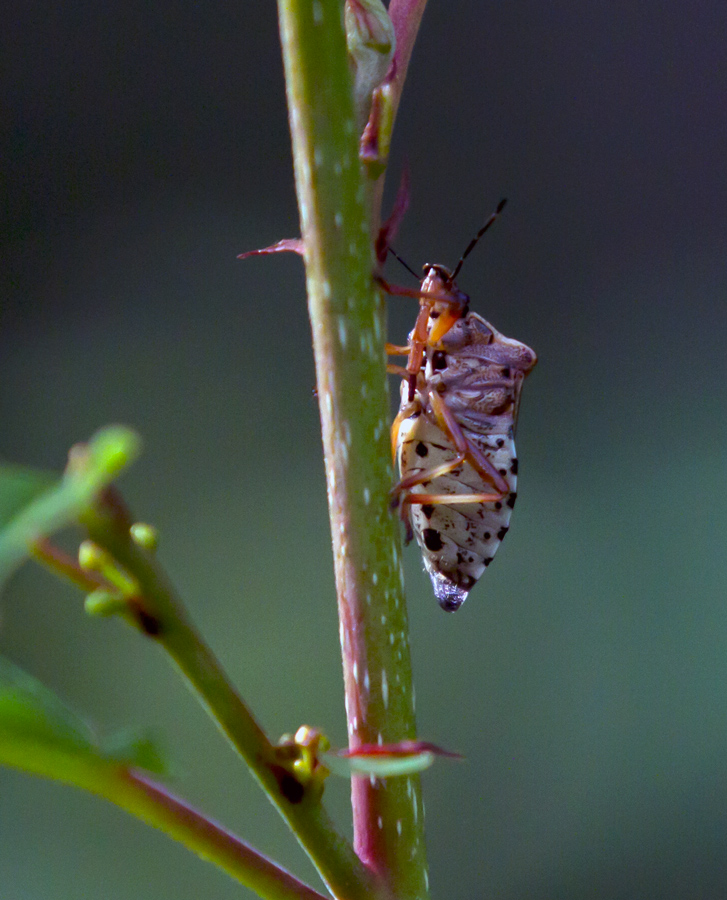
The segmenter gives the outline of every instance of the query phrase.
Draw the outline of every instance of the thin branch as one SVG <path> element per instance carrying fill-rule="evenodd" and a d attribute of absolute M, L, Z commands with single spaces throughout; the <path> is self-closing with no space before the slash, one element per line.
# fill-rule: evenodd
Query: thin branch
<path fill-rule="evenodd" d="M 372 895 L 371 878 L 349 844 L 337 831 L 320 800 L 320 791 L 308 791 L 306 785 L 298 783 L 228 678 L 221 665 L 194 627 L 165 574 L 153 556 L 136 545 L 129 535 L 130 519 L 116 492 L 108 492 L 98 507 L 84 514 L 82 520 L 93 541 L 109 553 L 139 584 L 139 596 L 135 599 L 136 623 L 140 630 L 159 644 L 175 662 L 214 720 L 243 759 L 306 851 L 333 895 L 348 900 L 368 900 Z"/>
<path fill-rule="evenodd" d="M 87 790 L 100 796 L 178 841 L 202 858 L 217 865 L 233 878 L 267 900 L 326 900 L 323 896 L 305 884 L 223 827 L 198 811 L 137 770 L 75 752 L 64 752 L 53 746 L 5 739 L 0 746 L 0 763 Z"/>

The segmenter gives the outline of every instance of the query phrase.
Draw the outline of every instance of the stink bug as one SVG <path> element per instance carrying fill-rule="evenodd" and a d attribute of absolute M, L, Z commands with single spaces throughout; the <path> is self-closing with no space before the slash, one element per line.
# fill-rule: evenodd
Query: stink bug
<path fill-rule="evenodd" d="M 390 370 L 402 376 L 401 406 L 392 426 L 392 443 L 401 478 L 392 492 L 400 507 L 409 535 L 416 537 L 439 604 L 447 611 L 457 611 L 492 559 L 508 528 L 516 497 L 517 465 L 514 438 L 523 380 L 536 363 L 536 354 L 526 345 L 504 336 L 477 313 L 469 312 L 469 299 L 454 283 L 465 258 L 502 209 L 504 200 L 473 240 L 452 272 L 440 265 L 426 265 L 419 292 L 387 287 L 390 292 L 420 297 L 420 311 L 406 347 L 387 347 L 389 353 L 409 356 L 406 368 L 390 366 Z"/>

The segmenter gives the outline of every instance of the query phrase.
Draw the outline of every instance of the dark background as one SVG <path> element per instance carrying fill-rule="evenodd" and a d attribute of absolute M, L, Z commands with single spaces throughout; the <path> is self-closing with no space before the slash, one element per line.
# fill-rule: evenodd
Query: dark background
<path fill-rule="evenodd" d="M 537 350 L 541 361 L 525 388 L 518 439 L 521 479 L 511 535 L 461 613 L 447 617 L 435 604 L 415 546 L 406 555 L 420 734 L 467 755 L 465 764 L 440 764 L 424 776 L 433 893 L 447 899 L 724 898 L 727 893 L 727 670 L 725 408 L 727 144 L 727 4 L 620 0 L 606 4 L 430 0 L 395 132 L 391 183 L 409 160 L 413 200 L 396 247 L 412 264 L 453 262 L 501 196 L 509 196 L 507 212 L 468 262 L 459 281 L 480 314 Z M 274 3 L 104 3 L 13 0 L 4 17 L 2 124 L 4 204 L 0 325 L 0 457 L 59 469 L 68 446 L 112 420 L 132 424 L 145 438 L 145 454 L 122 483 L 136 514 L 161 528 L 161 556 L 212 645 L 273 736 L 308 721 L 342 744 L 345 732 L 331 559 L 302 265 L 295 257 L 235 261 L 236 253 L 298 233 Z M 160 734 L 177 766 L 176 788 L 306 878 L 315 879 L 294 841 L 163 657 L 120 624 L 84 618 L 80 596 L 27 566 L 3 598 L 0 648 L 108 731 L 135 722 Z M 0 890 L 12 900 L 236 897 L 245 891 L 173 842 L 92 796 L 0 770 Z M 391 299 L 389 334 L 402 342 L 414 319 L 411 302 Z M 327 791 L 341 821 L 347 818 L 347 785 L 340 780 Z"/>

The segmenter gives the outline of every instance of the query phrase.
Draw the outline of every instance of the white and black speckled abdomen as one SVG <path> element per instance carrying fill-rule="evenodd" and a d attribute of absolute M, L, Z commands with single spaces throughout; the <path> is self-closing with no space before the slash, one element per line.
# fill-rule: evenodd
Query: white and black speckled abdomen
<path fill-rule="evenodd" d="M 511 434 L 476 434 L 467 431 L 466 438 L 480 449 L 507 483 L 509 490 L 501 500 L 457 505 L 455 498 L 457 494 L 496 493 L 495 488 L 466 461 L 451 472 L 413 486 L 408 493 L 440 494 L 453 495 L 452 504 L 410 504 L 410 521 L 423 555 L 425 566 L 431 577 L 435 594 L 445 609 L 457 609 L 492 560 L 508 528 L 516 497 L 517 465 L 514 441 Z M 398 439 L 398 462 L 403 477 L 425 472 L 452 461 L 458 455 L 448 436 L 424 412 L 418 412 L 401 422 Z"/>

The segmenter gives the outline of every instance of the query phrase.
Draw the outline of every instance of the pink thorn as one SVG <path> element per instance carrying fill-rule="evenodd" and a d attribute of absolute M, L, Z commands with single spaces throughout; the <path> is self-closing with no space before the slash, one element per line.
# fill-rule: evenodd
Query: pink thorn
<path fill-rule="evenodd" d="M 391 213 L 380 229 L 375 246 L 377 259 L 380 265 L 384 264 L 387 256 L 389 247 L 396 235 L 409 205 L 410 198 L 409 183 L 409 166 L 405 164 L 402 173 L 398 190 Z"/>
<path fill-rule="evenodd" d="M 392 757 L 404 758 L 417 756 L 424 753 L 428 753 L 449 758 L 464 759 L 462 755 L 442 748 L 432 743 L 424 741 L 405 740 L 397 743 L 380 745 L 376 744 L 363 744 L 353 749 L 343 749 L 336 751 L 336 755 L 343 758 Z"/>
<path fill-rule="evenodd" d="M 300 237 L 293 239 L 283 239 L 272 245 L 265 248 L 249 251 L 238 255 L 237 259 L 245 259 L 252 256 L 270 254 L 280 252 L 293 252 L 303 256 L 304 254 L 304 242 Z"/>

